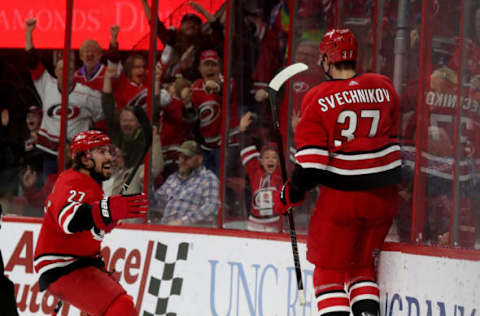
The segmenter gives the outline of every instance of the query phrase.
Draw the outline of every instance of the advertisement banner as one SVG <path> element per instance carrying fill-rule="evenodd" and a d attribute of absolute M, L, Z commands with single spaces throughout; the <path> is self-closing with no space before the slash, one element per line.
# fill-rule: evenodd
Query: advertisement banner
<path fill-rule="evenodd" d="M 160 315 L 279 316 L 317 315 L 312 282 L 313 266 L 305 260 L 306 245 L 300 242 L 299 247 L 307 305 L 300 307 L 296 288 L 295 271 L 292 260 L 290 243 L 285 241 L 187 233 L 124 229 L 115 229 L 105 237 L 102 249 L 107 269 L 114 272 L 122 285 L 133 298 L 140 316 Z M 396 251 L 381 252 L 379 263 L 379 284 L 381 291 L 381 316 L 477 316 L 480 308 L 480 261 L 475 261 L 408 254 Z M 20 315 L 50 315 L 58 301 L 46 292 L 39 292 L 37 277 L 33 270 L 33 253 L 41 224 L 13 222 L 3 222 L 0 232 L 0 245 L 8 277 L 14 282 L 18 308 Z M 79 311 L 66 303 L 58 315 L 80 315 Z"/>
<path fill-rule="evenodd" d="M 381 314 L 387 316 L 476 316 L 480 311 L 480 261 L 453 259 L 441 257 L 422 256 L 397 252 L 381 252 L 378 275 L 381 292 Z"/>
<path fill-rule="evenodd" d="M 295 271 L 289 242 L 248 238 L 165 232 L 121 229 L 115 229 L 105 237 L 102 249 L 107 269 L 114 270 L 127 292 L 134 298 L 141 316 L 154 315 L 193 315 L 201 311 L 201 315 L 315 315 L 315 300 L 312 283 L 313 266 L 305 260 L 305 245 L 301 243 L 299 247 L 307 302 L 305 306 L 299 305 L 296 287 Z M 50 315 L 56 303 L 54 297 L 38 290 L 37 276 L 33 270 L 33 254 L 40 227 L 39 224 L 4 222 L 0 231 L 1 247 L 8 277 L 15 283 L 17 302 L 20 315 Z M 58 315 L 79 315 L 78 310 L 66 304 Z"/>
<path fill-rule="evenodd" d="M 72 20 L 72 48 L 78 49 L 83 41 L 89 38 L 96 39 L 103 48 L 108 48 L 111 25 L 119 25 L 121 30 L 118 38 L 120 49 L 128 50 L 133 48 L 138 43 L 148 36 L 149 26 L 142 4 L 140 0 L 99 1 L 93 0 L 75 0 L 73 5 Z M 3 1 L 0 10 L 0 34 L 2 34 L 1 48 L 23 48 L 25 44 L 24 28 L 26 19 L 31 18 L 37 18 L 37 24 L 34 33 L 34 44 L 36 48 L 60 49 L 64 47 L 65 29 L 66 1 L 50 0 L 19 0 L 17 1 Z M 186 13 L 196 13 L 204 20 L 203 16 L 197 13 L 189 6 L 187 1 L 158 1 L 159 8 L 158 13 L 159 19 L 165 23 L 167 27 L 171 26 L 178 27 L 182 16 Z M 197 2 L 210 12 L 215 13 L 224 2 L 223 0 L 198 0 Z"/>

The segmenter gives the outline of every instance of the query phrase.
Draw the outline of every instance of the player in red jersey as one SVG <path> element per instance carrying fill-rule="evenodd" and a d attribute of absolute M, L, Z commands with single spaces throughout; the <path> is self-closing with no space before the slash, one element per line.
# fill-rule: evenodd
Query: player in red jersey
<path fill-rule="evenodd" d="M 133 301 L 118 282 L 114 280 L 104 268 L 103 260 L 100 254 L 100 245 L 105 233 L 110 232 L 120 219 L 133 218 L 145 218 L 148 202 L 145 194 L 124 196 L 120 195 L 105 197 L 100 183 L 111 176 L 110 138 L 102 132 L 90 130 L 78 133 L 73 139 L 71 146 L 73 167 L 60 174 L 51 193 L 46 200 L 45 215 L 36 247 L 34 263 L 36 272 L 40 275 L 39 281 L 40 291 L 47 289 L 56 296 L 91 315 L 122 315 L 129 316 L 134 315 L 135 310 Z"/>
<path fill-rule="evenodd" d="M 399 104 L 398 97 L 389 78 L 376 74 L 357 74 L 355 70 L 357 54 L 357 41 L 349 29 L 335 29 L 326 33 L 320 45 L 320 62 L 328 80 L 311 89 L 303 99 L 301 118 L 295 130 L 295 141 L 297 148 L 295 168 L 291 177 L 274 197 L 275 211 L 282 214 L 303 200 L 304 192 L 322 184 L 317 202 L 310 221 L 307 243 L 307 259 L 315 265 L 313 280 L 318 311 L 318 315 L 347 316 L 352 311 L 354 316 L 377 315 L 379 311 L 379 293 L 374 266 L 374 256 L 379 250 L 395 216 L 397 207 L 397 185 L 400 179 L 401 156 L 397 137 Z"/>

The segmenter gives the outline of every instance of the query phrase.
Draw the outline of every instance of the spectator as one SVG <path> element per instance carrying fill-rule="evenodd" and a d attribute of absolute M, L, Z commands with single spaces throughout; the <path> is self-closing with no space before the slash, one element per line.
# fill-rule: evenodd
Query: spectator
<path fill-rule="evenodd" d="M 27 115 L 25 120 L 28 132 L 28 137 L 24 142 L 24 148 L 23 163 L 30 172 L 34 172 L 36 173 L 43 174 L 43 152 L 36 146 L 41 122 L 42 120 L 43 112 L 41 107 L 36 105 L 31 105 L 28 109 Z M 35 186 L 39 188 L 45 183 L 45 179 L 42 177 L 35 177 Z M 19 190 L 18 194 L 20 195 L 23 193 Z"/>
<path fill-rule="evenodd" d="M 185 106 L 191 104 L 191 83 L 187 80 L 183 78 L 177 78 L 168 88 L 171 98 L 171 102 L 161 107 L 159 122 L 163 153 L 165 160 L 165 167 L 161 177 L 164 180 L 177 169 L 178 148 L 184 141 L 192 138 L 192 125 L 190 121 L 196 117 L 187 118 Z"/>
<path fill-rule="evenodd" d="M 26 123 L 29 133 L 29 138 L 25 142 L 25 152 L 33 151 L 36 147 L 37 140 L 38 136 L 38 133 L 42 119 L 43 113 L 42 108 L 36 105 L 33 105 L 28 108 L 26 119 Z"/>
<path fill-rule="evenodd" d="M 300 40 L 294 48 L 293 62 L 302 62 L 309 66 L 308 70 L 297 74 L 292 80 L 293 82 L 292 89 L 289 93 L 289 97 L 282 97 L 279 109 L 279 122 L 281 135 L 283 139 L 287 139 L 293 134 L 298 123 L 302 112 L 301 106 L 303 98 L 311 88 L 321 82 L 324 76 L 323 71 L 318 63 L 318 52 L 319 42 L 313 36 L 311 38 Z M 298 206 L 295 210 L 298 218 L 296 225 L 299 231 L 305 230 L 308 226 L 308 219 L 316 202 L 318 192 L 316 189 L 306 193 L 304 204 Z M 284 149 L 288 154 L 285 161 L 289 167 L 293 167 L 295 160 L 296 147 L 292 138 L 290 142 L 284 142 Z M 272 127 L 270 106 L 265 106 L 260 111 L 263 122 L 268 128 Z M 268 97 L 268 92 L 264 89 L 257 89 L 255 96 L 256 102 L 266 102 Z"/>
<path fill-rule="evenodd" d="M 145 147 L 145 140 L 141 126 L 136 117 L 134 107 L 130 106 L 123 106 L 119 114 L 115 109 L 115 103 L 112 86 L 112 79 L 116 72 L 116 66 L 107 67 L 104 79 L 104 84 L 102 94 L 102 106 L 107 123 L 107 131 L 112 140 L 112 143 L 119 147 L 124 156 L 125 168 L 131 168 L 141 156 Z M 159 95 L 155 95 L 154 107 L 158 108 Z M 159 80 L 158 74 L 155 81 Z"/>
<path fill-rule="evenodd" d="M 103 86 L 103 78 L 106 67 L 102 62 L 102 49 L 99 43 L 93 39 L 86 39 L 81 45 L 79 52 L 79 56 L 83 64 L 74 74 L 74 81 L 84 84 L 97 91 L 101 91 Z M 115 25 L 110 27 L 110 50 L 106 56 L 110 60 L 115 63 L 119 62 L 118 49 L 118 44 L 117 39 L 120 29 L 119 25 Z"/>
<path fill-rule="evenodd" d="M 26 40 L 25 49 L 27 52 L 28 64 L 33 82 L 42 102 L 42 108 L 44 114 L 38 135 L 37 147 L 45 153 L 43 166 L 44 178 L 49 174 L 57 172 L 57 155 L 59 143 L 61 118 L 60 115 L 60 106 L 62 102 L 63 60 L 59 60 L 55 67 L 55 71 L 56 79 L 49 74 L 40 62 L 33 46 L 33 32 L 37 23 L 34 18 L 26 19 L 25 32 Z M 101 103 L 101 96 L 99 92 L 79 83 L 73 82 L 74 58 L 70 58 L 68 67 L 70 72 L 68 85 L 69 97 L 68 112 L 72 114 L 67 117 L 68 119 L 66 138 L 71 139 L 77 132 L 88 130 L 91 126 L 92 122 L 95 122 L 103 118 Z"/>
<path fill-rule="evenodd" d="M 289 130 L 288 128 L 289 120 L 290 117 L 290 128 L 294 131 L 300 115 L 301 113 L 301 103 L 306 93 L 315 85 L 322 81 L 323 72 L 318 64 L 318 50 L 319 42 L 307 40 L 301 40 L 295 48 L 294 63 L 301 62 L 309 66 L 308 70 L 299 74 L 293 78 L 292 103 L 292 110 L 289 114 L 289 98 L 283 98 L 280 105 L 279 118 L 280 127 L 283 139 L 284 137 L 285 140 Z M 261 88 L 256 90 L 255 99 L 258 102 L 263 102 L 267 100 L 268 96 L 266 89 Z"/>
<path fill-rule="evenodd" d="M 260 154 L 255 145 L 248 146 L 241 151 L 242 162 L 245 167 L 250 180 L 251 192 L 251 203 L 250 212 L 248 220 L 248 229 L 251 230 L 261 231 L 278 232 L 278 221 L 279 217 L 273 212 L 273 193 L 281 188 L 283 183 L 280 166 L 280 162 L 278 152 L 278 146 L 274 143 L 268 143 L 263 145 Z"/>
<path fill-rule="evenodd" d="M 223 33 L 223 25 L 221 21 L 221 17 L 217 17 L 212 15 L 199 4 L 191 0 L 188 4 L 195 10 L 199 12 L 206 17 L 212 31 L 210 34 L 202 34 L 201 30 L 202 20 L 198 15 L 189 13 L 184 15 L 181 20 L 180 26 L 178 30 L 166 28 L 163 22 L 157 19 L 157 35 L 165 46 L 170 45 L 176 54 L 176 58 L 182 60 L 181 67 L 181 71 L 184 77 L 192 81 L 200 77 L 197 70 L 200 53 L 206 49 L 222 49 L 224 40 Z M 145 13 L 148 19 L 150 19 L 151 13 L 147 0 L 142 0 Z M 186 55 L 185 53 L 192 47 L 192 48 Z"/>
<path fill-rule="evenodd" d="M 23 144 L 15 139 L 15 132 L 16 128 L 11 119 L 11 114 L 14 108 L 14 104 L 10 104 L 8 99 L 3 101 L 0 105 L 0 144 L 1 148 L 0 161 L 0 176 L 2 180 L 0 184 L 0 198 L 6 197 L 8 198 L 17 193 L 18 181 L 18 176 L 21 166 L 19 162 L 23 149 Z"/>
<path fill-rule="evenodd" d="M 462 64 L 462 60 L 464 63 L 464 67 L 462 71 L 462 75 L 465 76 L 465 80 L 470 80 L 474 77 L 480 75 L 480 8 L 477 8 L 474 12 L 472 32 L 472 35 L 458 42 L 458 45 L 453 54 L 448 64 L 449 68 L 450 68 L 456 71 L 460 71 Z"/>
<path fill-rule="evenodd" d="M 128 178 L 132 171 L 132 168 L 125 167 L 124 154 L 119 147 L 114 146 L 112 153 L 112 177 L 106 181 L 104 181 L 102 186 L 105 193 L 108 196 L 114 195 L 122 193 L 128 194 L 139 193 L 143 191 L 144 164 L 140 165 L 135 174 L 126 192 L 121 192 L 122 186 Z M 160 136 L 156 127 L 154 127 L 153 130 L 152 144 L 151 159 L 151 178 L 154 179 L 162 172 L 163 166 L 163 159 Z"/>
<path fill-rule="evenodd" d="M 133 53 L 124 61 L 124 72 L 117 78 L 113 81 L 113 91 L 118 111 L 120 111 L 123 107 L 128 106 L 134 107 L 135 106 L 146 106 L 147 95 L 148 91 L 145 83 L 147 72 L 147 63 L 145 57 L 139 53 Z M 110 75 L 110 79 L 116 76 L 117 71 L 115 67 L 115 73 Z"/>
<path fill-rule="evenodd" d="M 457 161 L 462 161 L 462 167 L 456 172 L 460 195 L 456 197 L 459 204 L 459 215 L 458 245 L 465 247 L 473 247 L 475 240 L 475 227 L 473 219 L 476 214 L 475 203 L 476 192 L 474 171 L 475 167 L 475 158 L 473 154 L 472 145 L 476 143 L 476 133 L 474 126 L 479 123 L 475 107 L 466 105 L 477 103 L 473 89 L 461 100 L 462 106 L 461 118 L 463 122 L 458 143 L 454 140 L 456 118 L 458 114 L 455 103 L 450 103 L 457 98 L 458 84 L 458 73 L 445 65 L 433 71 L 426 81 L 423 104 L 426 120 L 422 126 L 417 126 L 417 115 L 416 117 L 418 87 L 415 81 L 405 89 L 401 99 L 404 114 L 403 140 L 404 144 L 402 151 L 404 164 L 405 180 L 402 185 L 400 210 L 397 218 L 398 230 L 401 241 L 410 239 L 410 214 L 413 201 L 412 194 L 415 164 L 420 162 L 420 168 L 425 185 L 424 216 L 419 219 L 423 222 L 421 241 L 431 244 L 447 245 L 451 219 L 452 182 L 455 172 L 454 157 L 453 153 L 457 151 Z M 420 134 L 424 137 L 421 148 L 416 142 L 417 128 L 421 129 Z M 415 157 L 416 150 L 422 150 L 422 161 L 416 161 Z"/>
<path fill-rule="evenodd" d="M 28 164 L 22 178 L 23 190 L 24 195 L 22 215 L 26 216 L 43 217 L 44 214 L 43 209 L 45 200 L 51 192 L 58 177 L 59 173 L 50 174 L 45 181 L 42 181 L 41 177 L 38 177 L 38 172 L 32 161 L 32 164 Z M 66 170 L 72 166 L 72 161 L 70 151 L 70 144 L 67 142 L 64 150 L 65 164 Z M 20 197 L 16 201 L 17 203 L 21 203 Z"/>
<path fill-rule="evenodd" d="M 123 157 L 124 155 L 119 147 L 113 144 L 111 150 L 112 159 L 111 166 L 112 172 L 112 176 L 107 180 L 102 183 L 102 188 L 106 196 L 110 196 L 115 194 L 119 194 L 121 191 L 121 187 L 129 175 L 124 171 L 129 170 L 125 168 L 124 158 Z"/>
<path fill-rule="evenodd" d="M 192 140 L 183 142 L 179 149 L 178 171 L 169 176 L 165 183 L 154 193 L 154 203 L 163 210 L 163 215 L 160 221 L 161 224 L 176 225 L 209 224 L 214 224 L 216 219 L 217 212 L 220 205 L 219 194 L 219 181 L 215 174 L 203 166 L 203 158 L 201 149 L 198 143 Z"/>
<path fill-rule="evenodd" d="M 288 18 L 288 2 L 282 1 L 272 8 L 270 15 L 270 22 L 267 28 L 263 24 L 263 22 L 257 18 L 249 18 L 250 21 L 254 22 L 257 36 L 260 41 L 259 46 L 259 54 L 253 74 L 253 88 L 252 92 L 256 93 L 257 90 L 266 88 L 269 80 L 273 77 L 276 71 L 283 65 L 285 56 L 285 51 L 287 44 L 288 33 L 290 28 Z M 256 97 L 257 101 L 260 102 Z"/>
<path fill-rule="evenodd" d="M 198 110 L 199 114 L 199 119 L 197 129 L 195 132 L 199 138 L 204 154 L 205 163 L 206 167 L 215 172 L 218 177 L 220 164 L 220 152 L 222 121 L 222 95 L 223 77 L 220 72 L 219 57 L 217 52 L 213 50 L 206 50 L 201 53 L 199 70 L 203 78 L 194 81 L 192 88 L 192 103 L 194 108 Z M 236 91 L 233 79 L 230 83 L 231 95 L 229 100 L 233 100 L 229 106 L 229 126 L 228 138 L 229 144 L 234 140 L 231 138 L 246 130 L 252 121 L 244 115 L 239 125 L 236 97 Z"/>

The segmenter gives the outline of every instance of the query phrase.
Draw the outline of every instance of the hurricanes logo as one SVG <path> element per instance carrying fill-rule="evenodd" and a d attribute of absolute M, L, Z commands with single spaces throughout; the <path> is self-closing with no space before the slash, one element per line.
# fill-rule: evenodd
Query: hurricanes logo
<path fill-rule="evenodd" d="M 217 120 L 220 115 L 220 106 L 216 101 L 212 100 L 213 101 L 208 101 L 201 104 L 199 108 L 200 110 L 200 126 L 203 127 L 210 125 Z"/>
<path fill-rule="evenodd" d="M 80 109 L 78 106 L 74 105 L 69 105 L 66 110 L 66 116 L 69 121 L 78 117 L 80 113 Z M 61 109 L 61 104 L 55 104 L 57 105 L 52 105 L 47 111 L 47 115 L 52 118 L 56 118 L 60 119 L 61 115 L 62 107 Z"/>
<path fill-rule="evenodd" d="M 137 106 L 141 106 L 145 108 L 147 103 L 147 99 L 148 93 L 147 89 L 143 89 L 133 98 L 129 101 L 128 100 L 127 106 L 135 107 Z"/>
<path fill-rule="evenodd" d="M 298 81 L 300 82 L 294 82 L 293 88 L 296 93 L 302 93 L 308 91 L 308 90 L 310 87 L 307 83 L 303 81 Z"/>
<path fill-rule="evenodd" d="M 265 211 L 269 211 L 269 213 L 267 214 L 258 214 L 262 216 L 265 215 L 271 215 L 271 212 L 273 208 L 273 192 L 274 188 L 265 188 L 257 190 L 254 194 L 253 199 L 253 207 L 261 211 L 263 210 Z"/>

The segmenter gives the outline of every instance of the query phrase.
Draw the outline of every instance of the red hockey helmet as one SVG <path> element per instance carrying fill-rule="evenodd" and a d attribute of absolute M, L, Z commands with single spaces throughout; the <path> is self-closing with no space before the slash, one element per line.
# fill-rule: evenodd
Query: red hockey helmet
<path fill-rule="evenodd" d="M 80 152 L 85 152 L 93 148 L 111 144 L 110 138 L 104 133 L 100 131 L 94 130 L 84 131 L 79 133 L 75 135 L 72 141 L 71 148 L 71 154 L 72 158 L 75 158 L 77 154 L 82 153 Z"/>
<path fill-rule="evenodd" d="M 346 61 L 354 61 L 357 59 L 358 49 L 357 42 L 355 37 L 352 31 L 348 29 L 332 29 L 325 34 L 320 44 L 320 55 L 322 59 L 324 55 L 327 55 L 331 63 L 336 63 Z"/>

